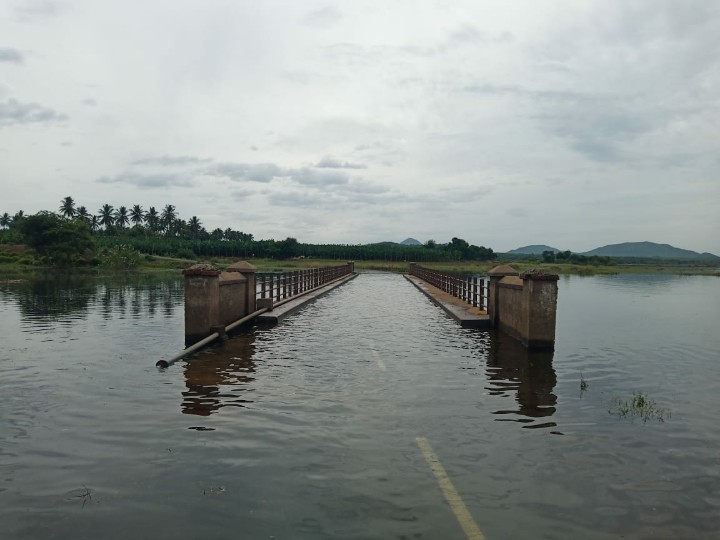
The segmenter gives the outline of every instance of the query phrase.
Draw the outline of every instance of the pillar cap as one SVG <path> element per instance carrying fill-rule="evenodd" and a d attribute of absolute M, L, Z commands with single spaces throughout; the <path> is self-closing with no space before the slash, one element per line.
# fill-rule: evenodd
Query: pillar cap
<path fill-rule="evenodd" d="M 552 274 L 548 273 L 541 269 L 537 268 L 533 268 L 524 272 L 520 274 L 520 278 L 524 280 L 543 281 L 558 281 L 560 277 L 556 274 Z"/>
<path fill-rule="evenodd" d="M 500 265 L 491 269 L 487 274 L 491 277 L 518 276 L 518 271 L 512 267 L 508 265 Z"/>
<path fill-rule="evenodd" d="M 182 270 L 182 274 L 186 276 L 217 276 L 221 273 L 219 269 L 212 265 L 207 263 L 202 263 L 193 265 L 186 269 Z"/>
<path fill-rule="evenodd" d="M 226 267 L 226 272 L 253 273 L 257 271 L 257 267 L 253 265 L 246 261 L 238 261 Z"/>

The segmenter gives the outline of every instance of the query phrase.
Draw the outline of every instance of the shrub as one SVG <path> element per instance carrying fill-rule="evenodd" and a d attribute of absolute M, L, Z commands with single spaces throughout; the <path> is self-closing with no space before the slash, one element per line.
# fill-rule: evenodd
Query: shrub
<path fill-rule="evenodd" d="M 191 249 L 187 248 L 180 248 L 175 252 L 175 256 L 178 258 L 195 260 L 196 259 L 196 255 Z"/>
<path fill-rule="evenodd" d="M 140 254 L 133 248 L 126 244 L 121 244 L 103 250 L 100 254 L 100 262 L 102 266 L 115 269 L 123 269 L 125 270 L 134 268 L 138 266 L 140 262 Z"/>

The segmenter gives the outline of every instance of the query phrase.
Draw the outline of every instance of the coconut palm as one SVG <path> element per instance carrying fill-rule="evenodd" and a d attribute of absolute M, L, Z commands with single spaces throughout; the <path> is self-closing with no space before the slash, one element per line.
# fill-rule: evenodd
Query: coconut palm
<path fill-rule="evenodd" d="M 159 215 L 155 207 L 151 206 L 145 214 L 145 222 L 149 229 L 153 232 L 157 232 L 159 228 Z"/>
<path fill-rule="evenodd" d="M 9 214 L 6 212 L 1 215 L 0 217 L 0 227 L 2 227 L 2 229 L 7 229 L 11 223 L 12 219 Z"/>
<path fill-rule="evenodd" d="M 99 215 L 99 223 L 104 226 L 106 230 L 113 225 L 114 221 L 114 207 L 108 204 L 104 204 L 98 211 Z"/>
<path fill-rule="evenodd" d="M 77 209 L 76 213 L 76 217 L 80 218 L 81 219 L 87 223 L 90 223 L 91 217 L 85 206 L 81 206 Z"/>
<path fill-rule="evenodd" d="M 129 221 L 127 209 L 125 206 L 121 206 L 115 211 L 114 218 L 115 225 L 122 229 L 129 225 Z"/>
<path fill-rule="evenodd" d="M 164 208 L 161 215 L 160 221 L 163 228 L 168 233 L 172 227 L 174 221 L 177 217 L 175 205 L 167 204 Z"/>
<path fill-rule="evenodd" d="M 11 222 L 13 225 L 18 224 L 25 218 L 24 211 L 22 210 L 18 210 L 14 215 Z"/>
<path fill-rule="evenodd" d="M 62 200 L 60 207 L 60 212 L 64 217 L 69 218 L 73 218 L 76 214 L 75 203 L 72 197 L 68 196 Z"/>
<path fill-rule="evenodd" d="M 100 224 L 100 219 L 97 215 L 93 215 L 90 217 L 90 221 L 89 223 L 93 232 L 97 231 L 100 227 L 101 223 Z"/>
<path fill-rule="evenodd" d="M 196 239 L 199 235 L 202 228 L 202 224 L 198 217 L 193 215 L 187 224 L 188 231 L 190 234 L 191 238 Z"/>
<path fill-rule="evenodd" d="M 135 204 L 130 211 L 130 219 L 136 227 L 140 225 L 144 222 L 145 213 L 140 205 Z"/>

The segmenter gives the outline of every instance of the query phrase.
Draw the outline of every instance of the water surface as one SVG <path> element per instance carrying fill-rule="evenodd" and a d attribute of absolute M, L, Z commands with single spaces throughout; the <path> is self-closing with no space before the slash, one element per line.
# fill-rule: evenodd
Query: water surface
<path fill-rule="evenodd" d="M 0 516 L 1 538 L 337 538 L 464 538 L 417 446 L 416 437 L 427 437 L 477 523 L 488 538 L 720 538 L 720 428 L 717 422 L 720 399 L 715 389 L 720 378 L 720 279 L 709 277 L 625 276 L 560 278 L 556 353 L 529 353 L 510 338 L 491 332 L 461 329 L 399 275 L 367 274 L 355 279 L 274 328 L 255 327 L 166 370 L 156 370 L 155 360 L 175 354 L 183 345 L 182 281 L 178 279 L 81 280 L 66 278 L 0 285 Z M 641 390 L 672 413 L 664 422 L 621 419 L 608 413 L 614 398 L 628 398 Z M 581 376 L 590 384 L 581 392 Z"/>

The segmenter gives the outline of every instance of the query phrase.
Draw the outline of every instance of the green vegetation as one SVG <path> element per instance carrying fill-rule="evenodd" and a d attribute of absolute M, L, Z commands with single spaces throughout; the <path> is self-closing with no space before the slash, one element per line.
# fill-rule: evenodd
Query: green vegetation
<path fill-rule="evenodd" d="M 104 248 L 99 254 L 100 264 L 104 267 L 117 270 L 130 270 L 138 267 L 141 260 L 140 254 L 130 246 L 125 244 L 121 244 L 110 248 Z"/>
<path fill-rule="evenodd" d="M 666 418 L 670 418 L 671 414 L 669 409 L 659 407 L 655 401 L 651 399 L 645 394 L 641 392 L 634 392 L 632 397 L 628 399 L 615 398 L 608 412 L 620 418 L 627 418 L 633 420 L 638 417 L 645 423 L 650 420 L 656 420 L 660 422 L 664 422 Z"/>
<path fill-rule="evenodd" d="M 152 206 L 146 211 L 138 203 L 129 207 L 104 204 L 99 208 L 96 215 L 91 215 L 84 206 L 77 206 L 74 199 L 69 196 L 62 199 L 58 213 L 43 211 L 29 217 L 19 210 L 12 218 L 7 212 L 0 217 L 0 245 L 27 245 L 33 249 L 30 260 L 33 264 L 63 266 L 99 263 L 108 268 L 129 268 L 137 265 L 126 257 L 133 251 L 157 257 L 176 258 L 185 260 L 208 259 L 221 257 L 284 260 L 300 259 L 357 260 L 376 260 L 392 262 L 431 261 L 492 260 L 497 256 L 491 248 L 472 245 L 460 238 L 453 238 L 448 244 L 438 245 L 433 240 L 424 245 L 409 246 L 388 242 L 364 245 L 338 244 L 305 244 L 292 237 L 281 240 L 256 240 L 252 234 L 227 228 L 207 231 L 196 215 L 187 220 L 180 218 L 174 205 L 166 204 L 161 211 Z M 8 255 L 13 261 L 1 260 L 0 263 L 20 264 L 13 255 Z"/>
<path fill-rule="evenodd" d="M 90 260 L 94 252 L 94 246 L 89 225 L 82 220 L 70 219 L 64 219 L 51 212 L 40 212 L 34 215 L 25 217 L 19 223 L 19 231 L 22 235 L 26 244 L 32 248 L 50 264 L 65 266 L 84 263 Z"/>
<path fill-rule="evenodd" d="M 362 245 L 344 244 L 308 244 L 299 242 L 296 238 L 256 240 L 252 234 L 228 228 L 207 231 L 196 215 L 184 221 L 173 204 L 145 209 L 139 204 L 115 207 L 104 203 L 94 215 L 69 196 L 62 199 L 56 213 L 44 211 L 28 217 L 21 209 L 12 216 L 6 212 L 0 216 L 0 263 L 5 271 L 27 272 L 28 267 L 98 266 L 109 270 L 141 268 L 145 271 L 160 271 L 181 268 L 196 260 L 233 262 L 239 259 L 252 260 L 259 268 L 277 270 L 334 265 L 341 261 L 354 260 L 358 270 L 407 272 L 407 263 L 413 261 L 438 270 L 482 274 L 498 263 L 510 263 L 519 271 L 539 268 L 551 273 L 585 275 L 626 273 L 697 274 L 720 275 L 720 264 L 709 262 L 614 259 L 607 256 L 590 256 L 547 250 L 543 255 L 525 254 L 497 254 L 490 248 L 472 245 L 457 236 L 444 245 L 431 239 L 420 245 L 407 239 L 404 244 L 389 242 Z"/>

